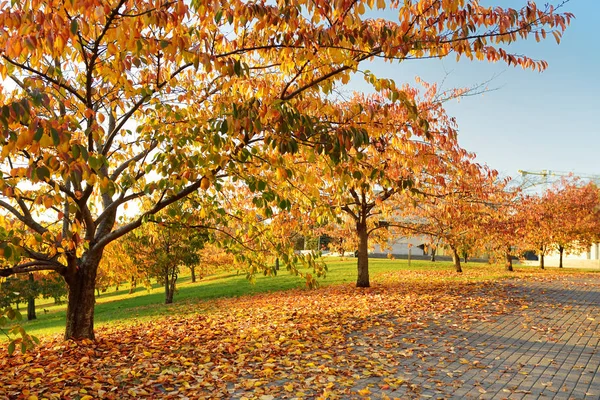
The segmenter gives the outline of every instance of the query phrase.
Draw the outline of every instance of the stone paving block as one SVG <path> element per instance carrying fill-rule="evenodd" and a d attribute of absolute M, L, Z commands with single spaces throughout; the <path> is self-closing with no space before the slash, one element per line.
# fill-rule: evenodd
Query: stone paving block
<path fill-rule="evenodd" d="M 443 327 L 444 337 L 437 336 L 433 329 L 420 336 L 417 340 L 427 349 L 428 355 L 419 357 L 417 350 L 410 356 L 398 358 L 399 368 L 406 378 L 407 384 L 392 393 L 372 389 L 373 399 L 388 396 L 392 398 L 497 399 L 600 399 L 600 325 L 600 281 L 583 277 L 543 282 L 513 282 L 507 287 L 515 296 L 526 295 L 531 302 L 530 307 L 512 315 L 501 315 L 493 320 L 475 322 L 470 326 L 461 328 Z M 392 349 L 401 352 L 405 346 Z M 409 334 L 396 339 L 410 338 Z"/>

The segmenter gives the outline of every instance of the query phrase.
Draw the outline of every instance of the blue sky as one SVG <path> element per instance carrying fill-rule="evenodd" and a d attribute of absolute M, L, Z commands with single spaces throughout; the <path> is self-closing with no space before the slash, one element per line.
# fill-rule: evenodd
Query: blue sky
<path fill-rule="evenodd" d="M 462 147 L 477 154 L 477 161 L 486 164 L 505 175 L 518 176 L 518 170 L 531 170 L 571 171 L 582 174 L 600 174 L 600 129 L 597 124 L 600 113 L 600 43 L 597 38 L 598 18 L 600 14 L 600 0 L 571 0 L 562 9 L 576 14 L 558 46 L 551 35 L 539 44 L 532 38 L 515 46 L 516 51 L 536 59 L 545 59 L 550 65 L 543 73 L 507 66 L 501 63 L 491 63 L 465 60 L 457 63 L 453 56 L 442 60 L 420 60 L 397 64 L 375 62 L 363 68 L 400 82 L 413 83 L 416 75 L 430 82 L 445 80 L 444 88 L 467 87 L 487 81 L 495 76 L 487 87 L 497 89 L 483 94 L 448 103 L 446 108 L 449 115 L 456 117 L 460 131 L 459 138 Z M 526 0 L 489 0 L 482 3 L 520 8 Z M 536 2 L 541 8 L 546 0 Z M 365 88 L 357 82 L 357 89 L 361 90 Z"/>

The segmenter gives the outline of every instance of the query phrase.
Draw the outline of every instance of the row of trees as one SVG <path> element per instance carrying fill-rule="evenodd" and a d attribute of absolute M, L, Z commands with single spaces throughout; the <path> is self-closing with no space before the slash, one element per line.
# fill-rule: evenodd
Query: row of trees
<path fill-rule="evenodd" d="M 509 188 L 506 181 L 497 184 L 486 198 L 465 202 L 461 200 L 452 204 L 449 210 L 447 204 L 431 207 L 427 205 L 418 207 L 425 210 L 428 223 L 415 227 L 415 231 L 424 231 L 448 246 L 452 252 L 457 271 L 462 271 L 458 254 L 487 254 L 493 259 L 498 260 L 505 259 L 507 270 L 512 270 L 512 260 L 523 257 L 526 252 L 538 254 L 540 265 L 544 269 L 544 256 L 550 252 L 557 252 L 561 255 L 559 267 L 563 267 L 563 253 L 580 253 L 589 250 L 591 245 L 600 241 L 600 193 L 594 183 L 584 183 L 575 178 L 570 178 L 561 181 L 548 190 L 538 195 L 525 195 L 517 188 Z"/>
<path fill-rule="evenodd" d="M 162 213 L 188 199 L 197 213 L 181 213 L 177 224 L 217 231 L 220 244 L 235 251 L 251 275 L 259 271 L 272 272 L 274 254 L 290 271 L 305 276 L 309 284 L 324 270 L 313 258 L 298 258 L 288 245 L 294 234 L 348 215 L 357 231 L 359 258 L 357 286 L 369 286 L 366 258 L 369 237 L 379 230 L 377 208 L 393 197 L 410 194 L 411 203 L 428 196 L 447 196 L 459 172 L 479 169 L 457 143 L 455 122 L 444 114 L 441 99 L 461 93 L 438 94 L 434 84 L 421 94 L 417 89 L 381 79 L 361 67 L 374 57 L 398 63 L 411 59 L 453 57 L 503 62 L 542 71 L 547 63 L 506 51 L 502 46 L 530 36 L 540 40 L 551 33 L 558 41 L 573 15 L 529 1 L 520 9 L 481 6 L 478 2 L 461 0 L 412 0 L 401 2 L 294 0 L 272 2 L 116 1 L 85 0 L 70 2 L 31 0 L 6 2 L 0 6 L 0 74 L 5 81 L 0 97 L 0 123 L 3 128 L 0 155 L 0 188 L 4 230 L 0 231 L 1 277 L 47 270 L 60 274 L 69 288 L 65 338 L 94 338 L 94 296 L 99 270 L 109 246 L 147 223 L 156 223 Z M 338 89 L 362 75 L 376 94 L 345 99 Z M 367 10 L 390 7 L 390 19 L 372 19 Z M 165 247 L 161 238 L 139 240 L 140 246 Z M 302 272 L 300 262 L 312 267 L 313 274 Z M 165 285 L 174 277 L 165 273 Z"/>

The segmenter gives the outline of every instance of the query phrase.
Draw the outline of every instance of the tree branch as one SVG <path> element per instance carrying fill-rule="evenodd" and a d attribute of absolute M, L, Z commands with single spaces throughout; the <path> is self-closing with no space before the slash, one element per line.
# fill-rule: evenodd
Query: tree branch
<path fill-rule="evenodd" d="M 49 230 L 35 221 L 27 211 L 26 215 L 21 214 L 18 210 L 3 200 L 0 200 L 0 206 L 9 212 L 22 222 L 28 227 L 40 234 L 46 233 Z"/>

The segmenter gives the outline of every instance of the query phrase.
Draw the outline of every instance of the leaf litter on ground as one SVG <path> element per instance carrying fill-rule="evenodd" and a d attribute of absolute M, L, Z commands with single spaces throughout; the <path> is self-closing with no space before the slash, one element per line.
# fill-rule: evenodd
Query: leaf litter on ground
<path fill-rule="evenodd" d="M 378 275 L 372 288 L 359 289 L 349 285 L 331 286 L 314 290 L 294 290 L 181 305 L 186 308 L 198 307 L 199 311 L 179 309 L 183 316 L 173 316 L 146 322 L 96 329 L 97 341 L 64 341 L 57 337 L 43 339 L 41 346 L 32 352 L 9 357 L 3 348 L 0 353 L 0 397 L 23 399 L 42 399 L 213 398 L 331 398 L 366 398 L 375 390 L 380 398 L 396 398 L 400 392 L 416 394 L 422 389 L 411 382 L 411 374 L 427 374 L 415 362 L 412 369 L 402 367 L 402 359 L 415 356 L 422 360 L 434 356 L 439 357 L 439 368 L 453 363 L 470 368 L 482 368 L 477 361 L 462 359 L 453 347 L 458 337 L 447 337 L 452 329 L 468 329 L 474 322 L 492 320 L 498 316 L 520 311 L 531 301 L 510 291 L 511 279 L 489 279 L 490 274 L 479 271 L 466 272 L 459 276 L 449 271 L 400 271 Z M 425 331 L 447 341 L 445 355 L 429 354 L 427 345 L 418 339 Z M 555 279 L 565 274 L 528 272 L 513 274 L 518 279 Z"/>

